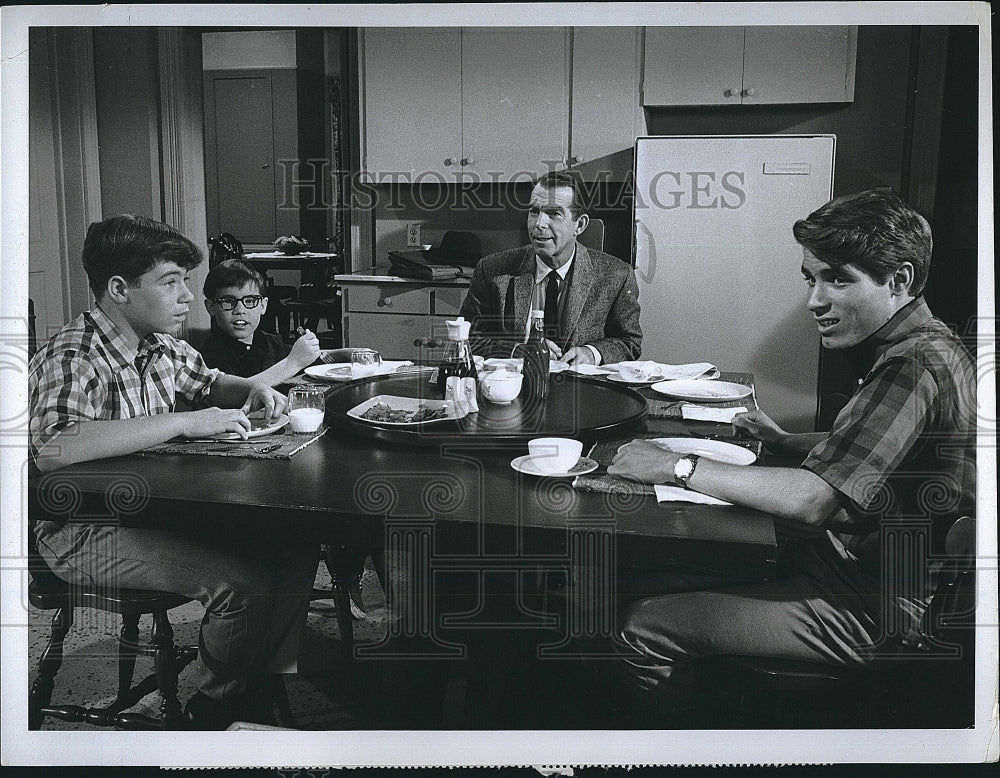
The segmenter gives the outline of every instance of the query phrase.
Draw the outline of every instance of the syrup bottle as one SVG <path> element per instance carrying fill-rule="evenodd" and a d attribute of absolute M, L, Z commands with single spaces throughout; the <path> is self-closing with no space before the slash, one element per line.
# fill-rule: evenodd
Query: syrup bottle
<path fill-rule="evenodd" d="M 523 355 L 523 383 L 522 400 L 543 400 L 547 397 L 549 388 L 549 350 L 544 335 L 544 310 L 532 310 L 531 315 L 531 325 L 527 341 L 515 350 Z"/>
<path fill-rule="evenodd" d="M 453 376 L 461 378 L 471 377 L 476 378 L 477 372 L 468 340 L 471 323 L 460 316 L 455 321 L 446 321 L 448 332 L 449 341 L 446 347 L 444 357 L 438 368 L 437 386 L 444 397 L 447 379 Z"/>

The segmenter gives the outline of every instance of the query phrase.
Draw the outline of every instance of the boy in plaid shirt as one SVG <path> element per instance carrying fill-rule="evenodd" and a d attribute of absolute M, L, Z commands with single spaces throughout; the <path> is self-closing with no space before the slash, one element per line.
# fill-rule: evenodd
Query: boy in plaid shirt
<path fill-rule="evenodd" d="M 120 215 L 89 226 L 82 258 L 97 305 L 65 326 L 42 347 L 29 364 L 30 458 L 41 473 L 74 463 L 129 454 L 177 436 L 197 438 L 235 431 L 245 438 L 251 427 L 246 413 L 261 408 L 268 418 L 282 413 L 287 399 L 268 386 L 208 368 L 196 349 L 176 338 L 194 297 L 187 286 L 188 272 L 202 261 L 199 249 L 172 227 L 141 216 Z M 200 636 L 198 666 L 200 691 L 188 702 L 187 711 L 194 727 L 221 728 L 247 713 L 249 673 L 293 671 L 317 562 L 315 543 L 270 540 L 233 547 L 230 541 L 169 532 L 32 518 L 40 553 L 57 576 L 71 583 L 168 591 L 198 599 L 207 609 Z M 195 410 L 173 413 L 177 396 L 183 396 Z"/>
<path fill-rule="evenodd" d="M 894 555 L 906 538 L 896 537 L 882 554 L 882 537 L 888 533 L 910 532 L 912 547 L 940 554 L 949 524 L 975 508 L 976 371 L 974 361 L 959 339 L 931 313 L 922 296 L 933 244 L 928 223 L 895 195 L 870 190 L 831 201 L 793 226 L 796 239 L 803 247 L 802 273 L 809 290 L 807 302 L 825 348 L 845 350 L 859 384 L 827 433 L 788 434 L 759 410 L 739 416 L 733 421 L 777 452 L 802 458 L 800 468 L 740 467 L 668 452 L 640 440 L 623 446 L 607 472 L 651 483 L 674 483 L 730 502 L 768 512 L 795 536 L 779 537 L 777 580 L 733 586 L 717 581 L 664 583 L 663 588 L 631 606 L 621 633 L 625 672 L 636 689 L 657 694 L 639 696 L 680 706 L 690 692 L 692 661 L 715 655 L 745 655 L 859 666 L 869 663 L 880 647 L 900 640 L 917 628 L 935 581 L 926 559 Z"/>

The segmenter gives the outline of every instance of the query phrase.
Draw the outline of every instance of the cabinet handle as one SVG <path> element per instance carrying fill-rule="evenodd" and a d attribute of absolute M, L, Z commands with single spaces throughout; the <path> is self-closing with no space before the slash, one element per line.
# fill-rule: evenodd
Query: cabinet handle
<path fill-rule="evenodd" d="M 377 301 L 376 305 L 379 307 L 392 307 L 392 297 L 385 297 L 387 298 L 382 298 Z"/>
<path fill-rule="evenodd" d="M 457 163 L 457 159 L 453 157 L 449 157 L 444 160 L 444 164 L 445 166 L 449 166 L 453 165 Z"/>
<path fill-rule="evenodd" d="M 472 166 L 475 162 L 474 158 L 470 157 L 461 159 L 461 166 Z"/>
<path fill-rule="evenodd" d="M 740 90 L 733 88 L 727 88 L 724 92 L 724 97 L 738 97 L 740 94 Z"/>
<path fill-rule="evenodd" d="M 756 93 L 754 88 L 747 88 L 742 91 L 742 96 L 747 97 L 753 97 Z"/>

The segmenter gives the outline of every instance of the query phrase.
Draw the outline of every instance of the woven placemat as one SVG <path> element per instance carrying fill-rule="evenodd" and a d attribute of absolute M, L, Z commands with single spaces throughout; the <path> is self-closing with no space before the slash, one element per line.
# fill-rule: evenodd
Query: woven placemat
<path fill-rule="evenodd" d="M 140 455 L 169 455 L 180 454 L 262 459 L 289 459 L 295 454 L 309 446 L 325 434 L 328 428 L 324 426 L 318 431 L 310 435 L 296 434 L 287 427 L 277 433 L 239 442 L 170 440 L 139 452 Z"/>

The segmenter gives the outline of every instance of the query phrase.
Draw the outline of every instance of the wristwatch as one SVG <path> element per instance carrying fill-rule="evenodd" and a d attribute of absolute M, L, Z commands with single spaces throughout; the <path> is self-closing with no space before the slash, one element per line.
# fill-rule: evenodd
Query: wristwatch
<path fill-rule="evenodd" d="M 677 460 L 674 466 L 673 474 L 675 482 L 686 489 L 690 489 L 689 480 L 694 473 L 700 458 L 696 455 L 686 455 Z"/>

